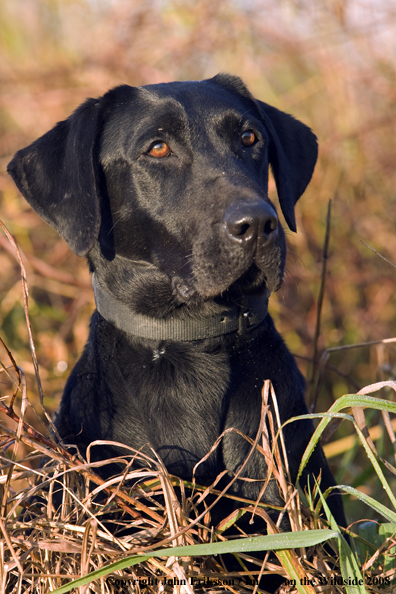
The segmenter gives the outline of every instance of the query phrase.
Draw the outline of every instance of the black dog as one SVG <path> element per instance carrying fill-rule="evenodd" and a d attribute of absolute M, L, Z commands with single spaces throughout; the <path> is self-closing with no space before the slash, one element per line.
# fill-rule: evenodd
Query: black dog
<path fill-rule="evenodd" d="M 92 317 L 89 340 L 67 383 L 55 423 L 66 443 L 76 443 L 83 453 L 90 442 L 100 439 L 122 442 L 139 450 L 149 443 L 161 457 L 170 472 L 190 481 L 194 465 L 207 454 L 220 434 L 231 427 L 254 439 L 259 425 L 263 381 L 271 379 L 277 396 L 282 421 L 306 413 L 303 378 L 267 312 L 268 296 L 282 284 L 286 248 L 284 235 L 274 207 L 267 197 L 269 163 L 275 178 L 281 207 L 289 228 L 295 232 L 294 206 L 311 179 L 317 156 L 317 141 L 310 129 L 290 116 L 254 98 L 238 77 L 222 75 L 200 82 L 180 82 L 140 87 L 119 86 L 98 99 L 89 99 L 68 118 L 15 156 L 7 169 L 32 207 L 62 235 L 76 254 L 87 257 L 92 272 L 97 308 Z M 236 432 L 228 432 L 212 455 L 197 468 L 197 481 L 208 485 L 224 469 L 232 477 L 246 459 L 251 446 Z M 293 481 L 313 428 L 310 420 L 289 424 L 284 433 Z M 311 458 L 305 476 L 321 474 L 323 490 L 335 483 L 319 445 Z M 242 476 L 264 480 L 267 473 L 263 455 L 256 453 L 244 468 Z M 232 492 L 254 500 L 259 496 L 262 481 L 235 481 Z M 277 505 L 283 505 L 275 482 L 270 482 L 261 500 Z M 345 524 L 340 496 L 335 494 L 328 500 L 338 523 Z M 109 458 L 118 452 L 108 447 L 105 454 Z"/>

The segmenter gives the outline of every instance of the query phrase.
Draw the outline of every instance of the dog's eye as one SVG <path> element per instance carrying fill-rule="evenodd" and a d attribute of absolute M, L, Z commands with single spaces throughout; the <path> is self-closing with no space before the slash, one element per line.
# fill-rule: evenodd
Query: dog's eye
<path fill-rule="evenodd" d="M 158 158 L 163 158 L 168 156 L 171 152 L 171 151 L 169 147 L 166 143 L 162 141 L 158 141 L 153 144 L 148 154 L 153 157 Z"/>
<path fill-rule="evenodd" d="M 255 134 L 252 130 L 248 130 L 241 134 L 241 140 L 242 144 L 246 147 L 251 146 L 256 142 L 257 138 Z"/>

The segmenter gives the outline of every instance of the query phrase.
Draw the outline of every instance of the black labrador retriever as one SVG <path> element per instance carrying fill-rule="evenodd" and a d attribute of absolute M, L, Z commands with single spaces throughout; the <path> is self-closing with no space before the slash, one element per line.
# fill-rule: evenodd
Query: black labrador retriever
<path fill-rule="evenodd" d="M 97 308 L 92 318 L 88 342 L 67 383 L 56 419 L 56 426 L 65 443 L 75 443 L 83 453 L 92 441 L 100 439 L 125 443 L 138 450 L 149 444 L 161 457 L 170 472 L 190 481 L 194 466 L 206 455 L 221 433 L 232 427 L 254 440 L 259 427 L 263 381 L 270 379 L 276 391 L 281 421 L 306 413 L 303 378 L 267 312 L 268 296 L 282 284 L 286 252 L 284 232 L 268 195 L 268 165 L 272 166 L 282 211 L 290 230 L 296 231 L 294 206 L 311 179 L 317 157 L 317 139 L 308 127 L 290 116 L 254 98 L 239 78 L 222 74 L 201 82 L 177 82 L 140 87 L 118 86 L 98 99 L 89 99 L 69 117 L 15 156 L 7 168 L 27 201 L 65 239 L 76 254 L 87 257 L 91 269 Z M 222 470 L 234 477 L 252 446 L 236 431 L 226 433 L 219 447 L 197 468 L 197 481 L 208 485 Z M 284 432 L 292 480 L 296 478 L 301 456 L 314 430 L 310 419 L 289 424 Z M 265 458 L 257 452 L 245 465 L 242 476 L 257 480 L 235 481 L 231 491 L 254 501 L 258 497 L 266 475 Z M 318 445 L 304 474 L 321 475 L 322 491 L 335 483 L 321 449 Z M 261 500 L 279 506 L 284 505 L 274 481 L 270 482 Z M 340 495 L 336 493 L 328 499 L 333 513 L 340 525 L 345 523 Z M 111 457 L 119 452 L 107 446 L 104 456 Z"/>

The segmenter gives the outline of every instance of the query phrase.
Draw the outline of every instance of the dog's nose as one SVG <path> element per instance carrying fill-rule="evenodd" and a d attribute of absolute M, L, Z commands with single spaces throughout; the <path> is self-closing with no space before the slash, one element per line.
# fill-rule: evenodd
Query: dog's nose
<path fill-rule="evenodd" d="M 274 240 L 278 233 L 278 218 L 275 211 L 270 204 L 261 200 L 256 202 L 240 202 L 232 204 L 226 211 L 223 220 L 227 231 L 233 240 L 243 244 L 249 245 L 254 242 L 257 241 L 263 244 Z"/>

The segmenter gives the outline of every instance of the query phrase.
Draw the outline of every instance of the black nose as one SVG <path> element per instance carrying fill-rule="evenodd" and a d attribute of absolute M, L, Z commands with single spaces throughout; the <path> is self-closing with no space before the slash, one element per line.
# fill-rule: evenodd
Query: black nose
<path fill-rule="evenodd" d="M 247 246 L 256 241 L 264 244 L 274 240 L 278 233 L 278 218 L 275 211 L 270 204 L 261 200 L 256 202 L 237 202 L 230 206 L 226 211 L 223 220 L 228 233 L 232 239 Z"/>

